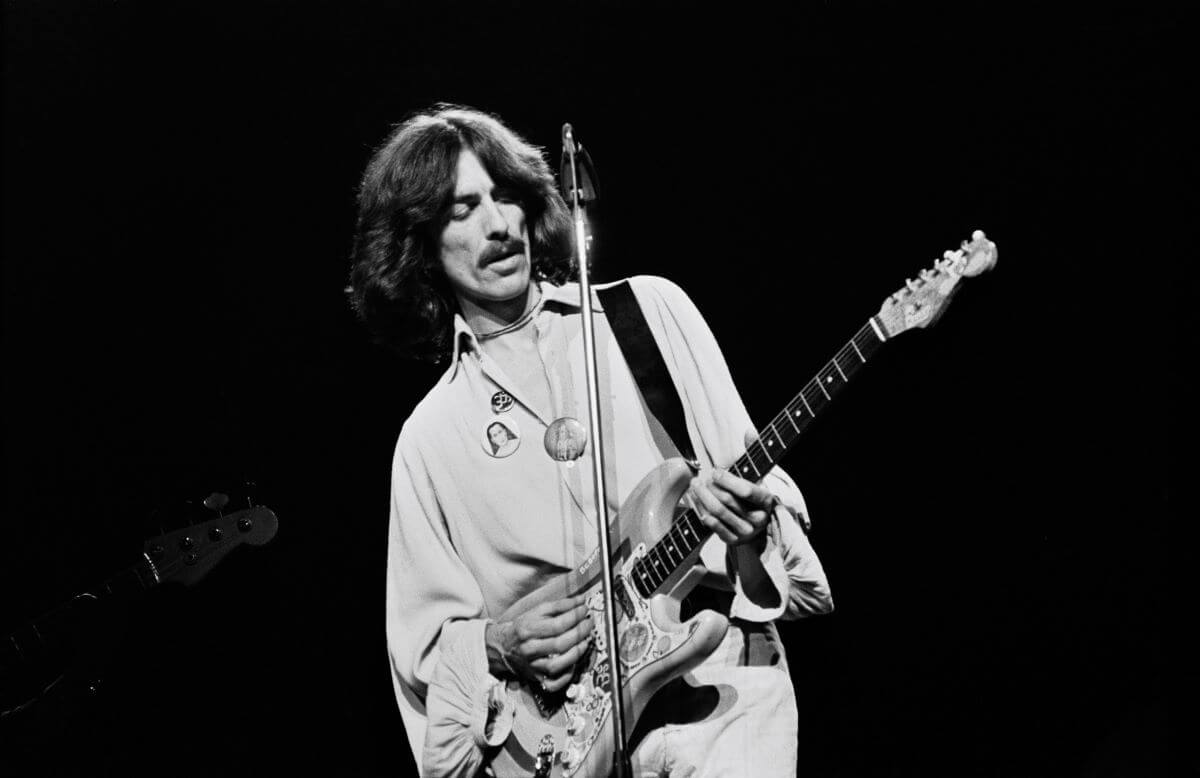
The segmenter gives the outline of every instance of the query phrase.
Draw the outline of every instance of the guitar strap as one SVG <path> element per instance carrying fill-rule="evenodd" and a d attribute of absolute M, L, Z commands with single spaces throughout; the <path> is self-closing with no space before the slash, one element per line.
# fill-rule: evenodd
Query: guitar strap
<path fill-rule="evenodd" d="M 597 289 L 596 293 L 615 338 L 646 404 L 684 458 L 695 463 L 695 456 L 688 433 L 682 404 L 661 353 L 628 281 L 624 281 L 604 289 Z"/>

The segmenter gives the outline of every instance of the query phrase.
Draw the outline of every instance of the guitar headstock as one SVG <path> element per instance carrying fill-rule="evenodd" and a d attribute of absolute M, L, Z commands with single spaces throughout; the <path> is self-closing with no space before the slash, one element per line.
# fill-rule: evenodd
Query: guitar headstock
<path fill-rule="evenodd" d="M 940 317 L 962 278 L 975 276 L 994 267 L 997 257 L 996 244 L 987 239 L 982 230 L 975 230 L 970 241 L 964 241 L 958 250 L 945 252 L 942 259 L 936 262 L 932 268 L 922 270 L 917 279 L 907 281 L 904 287 L 885 300 L 877 316 L 889 338 L 913 328 L 930 326 Z"/>
<path fill-rule="evenodd" d="M 278 517 L 266 506 L 253 506 L 233 513 L 221 514 L 214 518 L 172 531 L 146 541 L 144 548 L 145 556 L 152 564 L 160 582 L 178 581 L 190 586 L 200 580 L 233 549 L 243 544 L 262 545 L 273 538 L 278 528 Z"/>

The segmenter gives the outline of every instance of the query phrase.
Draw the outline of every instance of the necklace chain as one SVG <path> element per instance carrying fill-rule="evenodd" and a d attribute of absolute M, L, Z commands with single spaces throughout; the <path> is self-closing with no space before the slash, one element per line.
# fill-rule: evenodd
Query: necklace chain
<path fill-rule="evenodd" d="M 476 334 L 477 341 L 481 341 L 488 340 L 513 331 L 522 327 L 529 322 L 540 308 L 542 300 L 542 295 L 539 290 L 538 299 L 530 308 L 527 312 L 511 323 L 499 329 L 489 332 Z"/>

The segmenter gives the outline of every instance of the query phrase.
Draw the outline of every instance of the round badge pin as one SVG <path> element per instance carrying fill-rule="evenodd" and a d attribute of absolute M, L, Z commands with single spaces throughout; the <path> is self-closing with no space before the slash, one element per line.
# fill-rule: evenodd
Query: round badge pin
<path fill-rule="evenodd" d="M 520 443 L 520 432 L 515 419 L 506 413 L 491 417 L 485 424 L 481 437 L 481 442 L 486 453 L 495 458 L 504 458 L 516 451 Z"/>
<path fill-rule="evenodd" d="M 587 441 L 587 430 L 578 420 L 572 417 L 564 417 L 556 420 L 549 425 L 544 437 L 544 443 L 545 449 L 551 458 L 563 462 L 572 462 L 582 457 Z"/>
<path fill-rule="evenodd" d="M 493 412 L 497 414 L 501 414 L 506 412 L 511 409 L 514 403 L 514 398 L 508 393 L 504 391 L 498 391 L 491 397 L 491 407 Z"/>

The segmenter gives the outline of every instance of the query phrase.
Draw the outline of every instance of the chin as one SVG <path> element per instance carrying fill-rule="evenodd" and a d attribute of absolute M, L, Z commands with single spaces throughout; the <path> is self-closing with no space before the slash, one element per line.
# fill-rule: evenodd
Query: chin
<path fill-rule="evenodd" d="M 484 294 L 486 298 L 499 302 L 512 300 L 526 293 L 531 281 L 531 277 L 527 267 L 507 275 L 500 276 L 493 281 L 487 284 Z"/>

